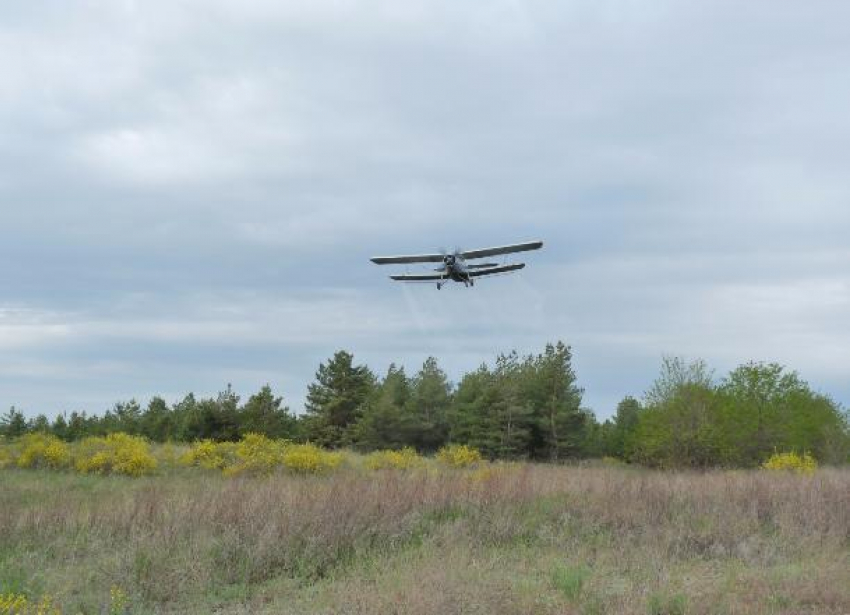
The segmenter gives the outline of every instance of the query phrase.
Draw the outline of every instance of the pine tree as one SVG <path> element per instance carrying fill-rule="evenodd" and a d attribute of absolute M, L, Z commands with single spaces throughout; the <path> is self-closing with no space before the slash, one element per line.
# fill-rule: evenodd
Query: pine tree
<path fill-rule="evenodd" d="M 410 444 L 408 440 L 408 430 L 406 408 L 410 398 L 410 384 L 403 369 L 391 364 L 383 381 L 374 390 L 362 407 L 362 413 L 354 429 L 354 442 L 361 450 L 398 449 Z"/>
<path fill-rule="evenodd" d="M 47 418 L 44 414 L 39 414 L 34 419 L 29 422 L 27 427 L 28 431 L 38 433 L 50 433 L 50 426 L 49 422 Z"/>
<path fill-rule="evenodd" d="M 554 345 L 548 343 L 543 353 L 530 362 L 532 369 L 528 379 L 529 388 L 525 393 L 531 401 L 535 418 L 535 427 L 532 445 L 536 458 L 555 460 L 580 456 L 587 414 L 580 409 L 583 390 L 576 385 L 576 377 L 571 364 L 571 349 L 561 341 Z"/>
<path fill-rule="evenodd" d="M 139 419 L 140 434 L 156 442 L 164 442 L 168 440 L 174 440 L 176 436 L 176 426 L 174 423 L 174 415 L 165 400 L 158 396 L 154 396 L 150 401 L 145 411 Z"/>
<path fill-rule="evenodd" d="M 449 434 L 448 441 L 455 444 L 465 444 L 475 447 L 488 457 L 492 457 L 497 444 L 489 425 L 490 421 L 489 410 L 494 389 L 492 384 L 493 374 L 485 363 L 475 371 L 464 375 L 455 392 L 448 415 Z"/>
<path fill-rule="evenodd" d="M 27 423 L 24 415 L 13 406 L 12 406 L 7 413 L 0 418 L 0 434 L 10 438 L 18 437 L 27 433 Z"/>
<path fill-rule="evenodd" d="M 446 441 L 449 432 L 447 414 L 451 401 L 451 386 L 445 373 L 439 366 L 435 357 L 429 357 L 411 382 L 409 403 L 407 405 L 406 442 L 421 452 L 433 452 L 440 448 Z"/>
<path fill-rule="evenodd" d="M 218 441 L 235 441 L 239 439 L 239 397 L 228 383 L 226 390 L 219 393 L 215 399 L 204 399 L 194 404 L 192 399 L 187 413 L 184 433 L 188 440 L 211 439 Z"/>
<path fill-rule="evenodd" d="M 495 448 L 493 452 L 495 457 L 512 459 L 526 457 L 531 454 L 531 436 L 533 420 L 533 410 L 529 402 L 523 397 L 521 388 L 523 379 L 528 375 L 527 366 L 520 363 L 517 352 L 498 356 L 490 385 L 493 389 L 489 396 L 489 428 L 492 433 L 490 439 L 494 444 Z"/>
<path fill-rule="evenodd" d="M 282 405 L 283 397 L 275 397 L 268 383 L 257 393 L 251 396 L 239 413 L 239 432 L 243 435 L 247 433 L 260 433 L 272 438 L 294 438 L 296 429 L 296 419 L 289 411 L 288 407 Z"/>
<path fill-rule="evenodd" d="M 172 408 L 172 412 L 175 429 L 175 439 L 179 441 L 190 442 L 198 439 L 199 435 L 197 430 L 200 425 L 198 405 L 193 393 L 189 393 L 179 402 L 175 403 Z"/>
<path fill-rule="evenodd" d="M 75 411 L 72 411 L 69 418 L 66 432 L 68 441 L 75 441 L 80 439 L 89 435 L 97 435 L 89 431 L 89 422 L 85 412 L 79 413 Z"/>
<path fill-rule="evenodd" d="M 66 420 L 63 414 L 58 414 L 51 427 L 51 432 L 56 436 L 61 439 L 65 440 L 69 439 L 68 436 L 68 425 Z"/>
<path fill-rule="evenodd" d="M 339 447 L 349 443 L 354 439 L 353 428 L 359 417 L 364 403 L 369 397 L 375 385 L 375 378 L 367 367 L 353 365 L 353 355 L 340 349 L 326 364 L 321 363 L 316 374 L 316 382 L 309 385 L 305 409 L 304 429 L 306 437 L 317 444 L 330 447 Z"/>

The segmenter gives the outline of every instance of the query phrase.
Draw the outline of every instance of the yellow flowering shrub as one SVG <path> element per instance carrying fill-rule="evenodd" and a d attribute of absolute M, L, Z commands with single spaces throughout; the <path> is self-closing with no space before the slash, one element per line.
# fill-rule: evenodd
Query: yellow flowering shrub
<path fill-rule="evenodd" d="M 270 473 L 276 468 L 282 467 L 300 473 L 319 473 L 338 467 L 342 461 L 342 455 L 324 450 L 312 444 L 294 444 L 284 439 L 274 440 L 260 434 L 246 434 L 239 443 L 204 440 L 197 442 L 180 458 L 180 462 L 186 465 L 222 470 L 225 475 L 232 476 L 245 473 Z"/>
<path fill-rule="evenodd" d="M 31 433 L 21 437 L 18 444 L 20 451 L 16 461 L 17 467 L 26 468 L 46 467 L 55 469 L 66 467 L 70 464 L 71 458 L 70 448 L 67 444 L 55 436 L 41 433 Z"/>
<path fill-rule="evenodd" d="M 464 445 L 453 444 L 445 446 L 438 451 L 435 458 L 442 463 L 451 467 L 460 468 L 472 466 L 481 462 L 483 458 L 480 452 L 475 448 Z"/>
<path fill-rule="evenodd" d="M 261 434 L 247 433 L 235 447 L 235 463 L 224 468 L 225 474 L 232 475 L 244 473 L 271 473 L 275 468 L 283 465 L 284 452 L 288 443 L 287 439 L 273 440 Z"/>
<path fill-rule="evenodd" d="M 220 443 L 207 439 L 194 443 L 180 458 L 180 463 L 191 466 L 197 466 L 209 469 L 217 469 L 222 470 L 226 467 L 234 464 L 234 460 L 236 447 L 235 443 L 225 442 Z"/>
<path fill-rule="evenodd" d="M 319 473 L 337 468 L 342 461 L 342 454 L 326 451 L 312 444 L 292 444 L 285 447 L 282 457 L 283 464 L 286 468 L 299 473 Z"/>
<path fill-rule="evenodd" d="M 109 615 L 122 615 L 126 610 L 128 602 L 127 594 L 117 585 L 113 585 L 110 589 L 110 600 Z"/>
<path fill-rule="evenodd" d="M 55 605 L 52 598 L 48 595 L 44 595 L 41 599 L 36 602 L 31 602 L 24 594 L 6 593 L 0 595 L 0 615 L 61 615 L 61 609 Z"/>
<path fill-rule="evenodd" d="M 814 473 L 818 466 L 816 459 L 807 452 L 801 455 L 794 452 L 789 452 L 785 453 L 775 453 L 766 461 L 762 465 L 762 469 L 793 471 L 802 474 L 810 474 Z"/>
<path fill-rule="evenodd" d="M 153 472 L 157 466 L 157 461 L 151 453 L 148 443 L 144 438 L 123 433 L 115 433 L 102 437 L 86 437 L 79 444 L 76 452 L 74 466 L 77 471 L 84 473 L 113 473 L 131 476 L 141 476 Z"/>
<path fill-rule="evenodd" d="M 0 594 L 0 615 L 17 615 L 18 613 L 22 613 L 29 603 L 28 602 L 27 597 L 21 594 L 10 593 Z"/>
<path fill-rule="evenodd" d="M 364 466 L 370 470 L 389 469 L 407 469 L 421 466 L 424 462 L 423 458 L 412 448 L 407 447 L 400 450 L 388 450 L 376 451 L 367 455 L 364 462 Z"/>

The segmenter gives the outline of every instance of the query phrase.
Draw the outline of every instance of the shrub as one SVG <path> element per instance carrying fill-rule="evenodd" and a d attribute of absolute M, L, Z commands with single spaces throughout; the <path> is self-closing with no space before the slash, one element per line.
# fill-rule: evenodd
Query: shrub
<path fill-rule="evenodd" d="M 6 593 L 0 593 L 0 615 L 61 615 L 61 609 L 53 603 L 53 599 L 48 595 L 44 595 L 38 602 L 31 602 L 24 594 Z"/>
<path fill-rule="evenodd" d="M 375 451 L 367 456 L 364 462 L 365 467 L 371 470 L 388 469 L 407 469 L 421 466 L 424 462 L 423 458 L 412 448 L 407 447 L 398 451 L 392 450 Z"/>
<path fill-rule="evenodd" d="M 23 435 L 19 441 L 20 453 L 16 461 L 18 467 L 25 468 L 47 467 L 57 469 L 69 466 L 71 458 L 70 450 L 67 444 L 55 436 L 41 433 Z"/>
<path fill-rule="evenodd" d="M 482 461 L 482 455 L 477 449 L 464 445 L 458 445 L 454 444 L 443 447 L 438 451 L 436 456 L 437 460 L 451 467 L 460 468 L 472 466 L 477 464 Z"/>
<path fill-rule="evenodd" d="M 285 447 L 282 457 L 282 460 L 285 467 L 293 471 L 301 473 L 319 473 L 333 469 L 340 465 L 342 458 L 342 454 L 326 451 L 312 444 L 293 444 Z"/>
<path fill-rule="evenodd" d="M 109 615 L 120 615 L 126 612 L 128 600 L 126 592 L 117 585 L 113 585 L 110 590 L 110 598 Z"/>
<path fill-rule="evenodd" d="M 225 475 L 232 476 L 244 473 L 269 473 L 278 467 L 284 467 L 293 471 L 303 473 L 318 473 L 338 467 L 342 460 L 342 454 L 329 452 L 310 444 L 293 444 L 284 439 L 273 440 L 263 435 L 248 433 L 239 443 L 225 442 L 217 443 L 210 440 L 203 440 L 194 444 L 180 459 L 181 464 L 222 470 Z"/>
<path fill-rule="evenodd" d="M 9 614 L 16 614 L 24 611 L 28 605 L 28 601 L 25 595 L 12 593 L 0 594 L 0 614 L 4 615 Z"/>
<path fill-rule="evenodd" d="M 194 443 L 189 450 L 184 453 L 180 458 L 179 462 L 185 465 L 197 466 L 209 469 L 218 469 L 222 470 L 226 467 L 234 464 L 235 451 L 236 447 L 234 443 L 225 442 L 219 443 L 206 439 Z"/>
<path fill-rule="evenodd" d="M 261 434 L 247 433 L 235 447 L 235 458 L 234 463 L 224 468 L 224 472 L 229 475 L 233 475 L 241 473 L 269 473 L 284 464 L 284 454 L 288 441 L 283 439 L 273 440 Z"/>
<path fill-rule="evenodd" d="M 775 453 L 766 461 L 762 465 L 762 469 L 793 471 L 802 474 L 810 474 L 814 473 L 818 466 L 817 461 L 808 452 L 801 455 L 794 452 L 789 452 L 785 453 Z"/>
<path fill-rule="evenodd" d="M 151 473 L 157 466 L 156 460 L 151 453 L 147 441 L 143 438 L 122 433 L 115 433 L 102 437 L 87 437 L 80 442 L 76 453 L 75 468 L 81 473 L 113 473 L 131 476 L 139 476 Z"/>

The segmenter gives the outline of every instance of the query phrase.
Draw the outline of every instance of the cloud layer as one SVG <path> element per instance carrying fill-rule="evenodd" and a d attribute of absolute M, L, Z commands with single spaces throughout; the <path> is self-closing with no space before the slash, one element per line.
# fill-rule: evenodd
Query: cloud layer
<path fill-rule="evenodd" d="M 120 398 L 216 392 L 230 382 L 246 394 L 269 381 L 297 410 L 318 363 L 343 347 L 381 372 L 393 360 L 413 370 L 429 355 L 438 356 L 453 377 L 510 348 L 529 353 L 556 338 L 571 342 L 587 405 L 607 417 L 621 396 L 646 390 L 665 352 L 705 358 L 721 372 L 747 360 L 779 360 L 843 403 L 850 403 L 850 246 L 850 152 L 848 6 L 840 2 L 583 2 L 426 2 L 411 6 L 386 2 L 80 2 L 35 1 L 0 8 L 0 407 L 16 404 L 29 414 L 77 409 L 101 412 Z M 540 237 L 547 243 L 522 274 L 480 283 L 474 290 L 392 285 L 367 259 L 371 254 L 482 246 Z"/>

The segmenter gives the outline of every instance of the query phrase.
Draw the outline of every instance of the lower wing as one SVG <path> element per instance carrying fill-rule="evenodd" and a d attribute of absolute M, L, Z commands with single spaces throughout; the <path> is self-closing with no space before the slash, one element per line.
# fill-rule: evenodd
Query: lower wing
<path fill-rule="evenodd" d="M 525 263 L 518 263 L 516 264 L 511 264 L 502 266 L 498 266 L 485 269 L 478 269 L 469 271 L 468 275 L 472 277 L 477 277 L 502 273 L 506 273 L 519 270 L 525 267 Z"/>
<path fill-rule="evenodd" d="M 439 281 L 447 278 L 445 277 L 447 276 L 438 274 L 429 273 L 427 274 L 402 274 L 389 276 L 392 280 L 410 282 L 423 281 L 421 282 L 432 281 Z"/>

